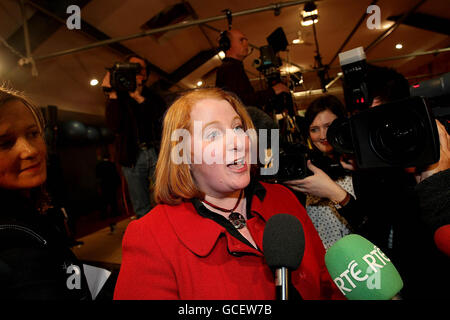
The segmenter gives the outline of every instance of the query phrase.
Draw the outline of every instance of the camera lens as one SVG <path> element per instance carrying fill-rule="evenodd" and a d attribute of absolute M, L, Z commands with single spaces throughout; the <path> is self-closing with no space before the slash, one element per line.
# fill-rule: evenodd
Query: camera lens
<path fill-rule="evenodd" d="M 423 135 L 424 126 L 419 116 L 412 111 L 410 114 L 401 114 L 395 113 L 384 119 L 378 119 L 371 131 L 370 135 L 371 145 L 375 153 L 386 162 L 393 164 L 400 164 L 416 157 L 421 153 L 424 146 Z"/>
<path fill-rule="evenodd" d="M 350 127 L 350 123 L 349 119 L 345 118 L 336 118 L 331 124 L 327 131 L 327 140 L 331 145 L 335 151 L 341 154 L 350 154 L 354 153 L 354 149 L 353 144 Z"/>

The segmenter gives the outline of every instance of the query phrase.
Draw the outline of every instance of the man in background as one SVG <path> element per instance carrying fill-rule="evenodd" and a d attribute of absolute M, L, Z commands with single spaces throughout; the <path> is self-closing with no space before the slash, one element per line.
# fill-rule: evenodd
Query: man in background
<path fill-rule="evenodd" d="M 216 87 L 235 93 L 242 101 L 247 106 L 252 106 L 262 108 L 273 98 L 283 92 L 290 92 L 288 87 L 282 83 L 278 83 L 273 86 L 261 91 L 255 91 L 244 69 L 243 60 L 248 56 L 248 39 L 241 31 L 234 29 L 222 32 L 219 42 L 220 47 L 224 51 L 226 56 L 222 61 L 222 65 L 218 68 L 216 76 Z"/>
<path fill-rule="evenodd" d="M 127 183 L 130 199 L 135 213 L 138 219 L 146 214 L 154 205 L 151 193 L 152 181 L 156 165 L 162 128 L 162 121 L 166 106 L 165 100 L 145 85 L 149 75 L 149 63 L 142 57 L 135 55 L 130 55 L 125 60 L 126 62 L 137 63 L 141 66 L 140 71 L 136 75 L 136 88 L 135 92 L 119 91 L 111 87 L 110 72 L 106 74 L 102 84 L 107 97 L 105 114 L 107 124 L 117 137 L 115 143 L 117 158 Z"/>

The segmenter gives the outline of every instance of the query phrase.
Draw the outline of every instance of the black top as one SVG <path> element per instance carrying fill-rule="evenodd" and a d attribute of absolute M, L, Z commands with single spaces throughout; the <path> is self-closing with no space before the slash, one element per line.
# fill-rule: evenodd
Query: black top
<path fill-rule="evenodd" d="M 251 84 L 249 79 L 244 69 L 242 61 L 229 57 L 223 58 L 222 64 L 218 69 L 216 75 L 216 87 L 235 93 L 242 101 L 247 106 L 254 106 L 262 108 L 265 104 L 266 106 L 270 100 L 275 97 L 275 93 L 272 88 L 270 88 L 256 92 Z"/>
<path fill-rule="evenodd" d="M 0 299 L 39 300 L 92 300 L 84 274 L 83 266 L 69 248 L 69 242 L 63 231 L 63 227 L 57 224 L 58 212 L 51 209 L 45 214 L 39 214 L 27 200 L 13 192 L 5 191 L 0 189 L 0 200 L 2 204 L 0 211 Z M 82 274 L 77 278 L 75 270 L 71 265 L 76 266 Z"/>
<path fill-rule="evenodd" d="M 131 167 L 135 164 L 140 143 L 145 143 L 158 149 L 161 140 L 163 119 L 166 109 L 166 104 L 163 98 L 154 92 L 150 88 L 143 86 L 142 95 L 145 99 L 140 105 L 126 93 L 118 93 L 118 99 L 107 99 L 105 114 L 107 125 L 114 133 L 116 137 L 116 147 L 119 163 L 123 166 Z"/>
<path fill-rule="evenodd" d="M 404 283 L 401 295 L 404 299 L 438 299 L 449 298 L 450 275 L 447 273 L 450 268 L 450 261 L 449 257 L 438 251 L 433 240 L 433 231 L 427 225 L 427 217 L 434 213 L 423 209 L 428 208 L 442 208 L 449 205 L 448 196 L 448 189 L 440 189 L 442 183 L 432 184 L 425 181 L 433 182 L 432 176 L 417 186 L 413 177 L 405 172 L 402 168 L 385 168 L 379 169 L 357 171 L 353 173 L 353 183 L 359 206 L 358 210 L 339 211 L 352 226 L 354 232 L 361 235 L 379 247 L 391 260 L 400 273 Z M 429 201 L 424 204 L 424 198 L 433 193 L 433 205 Z"/>

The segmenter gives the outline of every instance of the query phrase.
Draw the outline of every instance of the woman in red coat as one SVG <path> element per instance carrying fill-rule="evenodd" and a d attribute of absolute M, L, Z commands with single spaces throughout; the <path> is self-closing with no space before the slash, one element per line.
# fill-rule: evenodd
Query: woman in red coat
<path fill-rule="evenodd" d="M 281 185 L 261 183 L 250 179 L 251 143 L 247 130 L 254 128 L 250 118 L 242 104 L 235 96 L 218 89 L 202 89 L 189 92 L 178 99 L 169 109 L 165 118 L 161 148 L 156 170 L 155 198 L 159 205 L 142 218 L 129 224 L 124 237 L 122 265 L 114 293 L 114 299 L 246 299 L 276 299 L 274 276 L 265 261 L 262 242 L 265 223 L 272 216 L 279 213 L 290 213 L 301 221 L 305 236 L 305 251 L 300 267 L 292 272 L 291 279 L 296 292 L 304 299 L 321 299 L 342 298 L 329 275 L 324 264 L 324 247 L 305 210 L 291 192 Z"/>

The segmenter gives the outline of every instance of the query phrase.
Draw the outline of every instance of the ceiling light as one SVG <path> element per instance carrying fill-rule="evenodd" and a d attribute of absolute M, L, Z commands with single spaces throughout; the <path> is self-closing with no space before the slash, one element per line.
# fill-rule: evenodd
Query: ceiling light
<path fill-rule="evenodd" d="M 398 49 L 402 49 L 403 47 L 404 46 L 400 43 L 399 43 L 395 45 L 395 48 Z"/>
<path fill-rule="evenodd" d="M 279 70 L 284 73 L 294 73 L 300 71 L 299 67 L 291 65 L 284 67 Z"/>
<path fill-rule="evenodd" d="M 387 22 L 381 27 L 384 29 L 388 29 L 395 23 L 393 22 Z"/>
<path fill-rule="evenodd" d="M 97 79 L 93 79 L 90 81 L 90 85 L 92 86 L 96 86 L 99 82 Z"/>
<path fill-rule="evenodd" d="M 201 80 L 197 82 L 197 87 L 199 87 L 203 85 L 203 80 L 202 82 Z"/>
<path fill-rule="evenodd" d="M 224 59 L 225 57 L 225 53 L 222 51 L 221 50 L 218 54 L 221 59 Z"/>
<path fill-rule="evenodd" d="M 318 11 L 317 7 L 313 1 L 311 1 L 306 3 L 302 12 L 301 13 L 301 24 L 304 26 L 308 26 L 314 24 L 318 22 Z"/>

